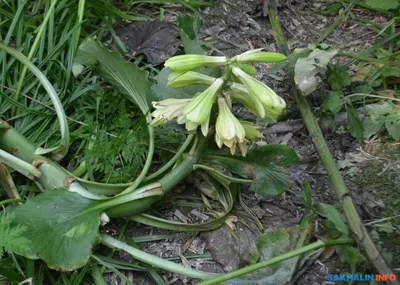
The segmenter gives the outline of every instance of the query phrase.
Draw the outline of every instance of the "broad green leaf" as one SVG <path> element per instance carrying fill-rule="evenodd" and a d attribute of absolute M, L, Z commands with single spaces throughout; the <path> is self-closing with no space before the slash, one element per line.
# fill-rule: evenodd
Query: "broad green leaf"
<path fill-rule="evenodd" d="M 329 220 L 322 220 L 321 224 L 322 224 L 331 239 L 335 239 L 341 236 L 342 234 L 336 227 L 334 223 L 333 223 Z"/>
<path fill-rule="evenodd" d="M 395 9 L 399 6 L 399 1 L 397 0 L 366 0 L 366 4 L 372 8 L 380 9 L 384 10 L 388 10 Z"/>
<path fill-rule="evenodd" d="M 334 91 L 337 91 L 342 92 L 342 89 L 346 86 L 350 85 L 352 81 L 351 77 L 349 75 L 345 69 L 345 68 L 338 64 L 334 64 L 336 65 L 329 65 L 328 68 L 328 81 Z"/>
<path fill-rule="evenodd" d="M 385 117 L 379 116 L 381 117 L 367 117 L 363 122 L 363 135 L 365 138 L 369 138 L 373 135 L 377 133 L 383 126 L 385 122 Z"/>
<path fill-rule="evenodd" d="M 331 205 L 323 203 L 317 203 L 316 208 L 317 212 L 322 216 L 326 217 L 329 221 L 333 223 L 338 231 L 340 231 L 343 235 L 348 236 L 349 232 L 347 225 L 346 225 L 342 216 L 336 208 Z"/>
<path fill-rule="evenodd" d="M 56 270 L 67 271 L 72 271 L 86 264 L 90 257 L 92 252 L 92 247 L 96 240 L 100 223 L 100 210 L 85 212 L 88 208 L 98 205 L 100 201 L 94 201 L 83 197 L 75 193 L 71 193 L 65 189 L 60 189 L 56 190 L 48 190 L 41 194 L 33 198 L 28 198 L 28 200 L 24 205 L 14 208 L 12 211 L 16 216 L 13 224 L 26 227 L 26 231 L 22 234 L 31 241 L 28 252 L 16 252 L 30 259 L 41 259 L 45 261 L 48 267 Z"/>
<path fill-rule="evenodd" d="M 182 43 L 186 54 L 205 54 L 206 52 L 198 41 L 197 37 L 197 33 L 199 32 L 201 24 L 201 20 L 199 18 L 187 15 L 178 17 L 178 25 Z"/>
<path fill-rule="evenodd" d="M 268 196 L 279 195 L 285 191 L 290 185 L 289 177 L 287 172 L 285 169 L 298 161 L 298 155 L 292 148 L 282 145 L 265 145 L 251 152 L 245 157 L 226 155 L 203 155 L 202 159 L 212 162 L 221 164 L 231 171 L 242 177 L 252 177 L 253 181 L 251 188 L 254 191 L 259 194 Z"/>
<path fill-rule="evenodd" d="M 335 114 L 341 110 L 343 102 L 343 97 L 342 92 L 335 91 L 331 91 L 325 99 L 322 104 L 322 106 L 324 110 L 332 112 L 334 114 Z"/>
<path fill-rule="evenodd" d="M 400 140 L 400 110 L 396 110 L 398 111 L 393 112 L 386 117 L 385 126 L 388 131 L 389 135 L 393 137 L 396 140 Z"/>
<path fill-rule="evenodd" d="M 188 15 L 178 16 L 178 27 L 187 35 L 189 39 L 194 40 L 198 39 L 197 38 L 197 34 L 201 31 L 200 30 L 202 24 L 202 20 L 200 18 Z"/>
<path fill-rule="evenodd" d="M 365 259 L 361 253 L 357 248 L 350 246 L 344 245 L 346 246 L 340 246 L 336 247 L 336 250 L 340 259 L 342 263 L 347 263 L 350 267 L 351 270 L 350 273 L 353 274 L 356 272 L 357 265 L 364 261 Z"/>
<path fill-rule="evenodd" d="M 262 234 L 257 241 L 257 250 L 259 250 L 251 255 L 254 261 L 258 255 L 260 260 L 266 260 L 288 252 L 304 245 L 304 239 L 298 237 L 302 236 L 299 226 L 295 228 L 281 228 L 276 232 Z M 288 284 L 296 270 L 297 264 L 300 260 L 300 256 L 295 257 L 276 264 L 242 276 L 229 281 L 223 284 L 254 285 L 264 284 L 283 285 Z"/>
<path fill-rule="evenodd" d="M 114 86 L 131 101 L 137 104 L 143 113 L 144 114 L 148 113 L 149 107 L 146 97 L 147 92 L 150 87 L 150 83 L 148 79 L 148 72 L 140 69 L 134 63 L 129 63 L 122 57 L 120 53 L 110 51 L 103 47 L 93 39 L 89 38 L 80 45 L 74 63 L 74 70 L 79 70 L 82 68 L 78 65 L 95 68 L 96 73 Z"/>
<path fill-rule="evenodd" d="M 380 104 L 369 104 L 364 107 L 364 111 L 367 115 L 371 116 L 375 116 L 386 115 L 392 112 L 393 108 L 392 104 L 389 104 L 388 102 L 384 102 Z"/>
<path fill-rule="evenodd" d="M 294 79 L 297 86 L 301 92 L 304 96 L 308 95 L 314 91 L 320 81 L 318 74 L 325 71 L 328 64 L 331 59 L 337 54 L 338 50 L 332 49 L 321 49 L 317 47 L 305 58 L 299 58 L 297 61 L 294 69 L 295 73 Z"/>
<path fill-rule="evenodd" d="M 353 136 L 358 140 L 361 141 L 363 138 L 363 125 L 360 119 L 359 119 L 357 110 L 351 106 L 347 105 L 346 106 L 348 122 L 348 128 Z"/>

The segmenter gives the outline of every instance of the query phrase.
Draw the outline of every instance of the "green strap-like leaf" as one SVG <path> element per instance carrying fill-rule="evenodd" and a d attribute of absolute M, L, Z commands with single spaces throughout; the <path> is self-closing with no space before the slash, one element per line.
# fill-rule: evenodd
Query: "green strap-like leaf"
<path fill-rule="evenodd" d="M 81 70 L 80 66 L 96 67 L 97 74 L 104 78 L 106 81 L 117 87 L 120 92 L 127 96 L 127 98 L 137 104 L 143 113 L 144 114 L 148 113 L 149 107 L 146 98 L 146 94 L 151 85 L 148 79 L 148 72 L 140 69 L 135 64 L 131 63 L 127 64 L 126 60 L 117 52 L 111 52 L 92 39 L 89 38 L 81 44 L 74 62 L 74 70 Z"/>
<path fill-rule="evenodd" d="M 287 172 L 285 169 L 298 161 L 298 154 L 291 148 L 284 145 L 266 145 L 256 150 L 249 153 L 245 158 L 236 156 L 214 155 L 205 155 L 201 157 L 208 161 L 221 164 L 231 171 L 243 177 L 253 177 L 253 182 L 250 188 L 258 194 L 271 196 L 282 194 L 289 186 L 289 177 Z"/>

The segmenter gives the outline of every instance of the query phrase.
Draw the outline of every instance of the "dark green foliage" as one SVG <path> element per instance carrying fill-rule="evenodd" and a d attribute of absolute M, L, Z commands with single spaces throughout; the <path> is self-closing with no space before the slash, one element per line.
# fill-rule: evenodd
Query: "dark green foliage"
<path fill-rule="evenodd" d="M 132 104 L 128 104 L 124 98 L 119 103 L 116 97 L 112 96 L 104 99 L 103 104 L 105 108 L 102 120 L 92 123 L 92 133 L 89 141 L 90 147 L 85 150 L 85 160 L 88 166 L 88 172 L 91 178 L 95 181 L 103 181 L 109 183 L 120 183 L 132 181 L 138 174 L 142 168 L 148 149 L 148 135 L 145 118 L 132 110 Z"/>
<path fill-rule="evenodd" d="M 17 253 L 32 259 L 40 258 L 46 261 L 48 267 L 58 270 L 67 271 L 71 271 L 77 268 L 84 266 L 90 257 L 92 247 L 98 234 L 98 228 L 100 225 L 100 210 L 85 212 L 88 208 L 98 205 L 99 202 L 83 197 L 78 194 L 69 192 L 66 188 L 55 190 L 49 190 L 33 198 L 31 198 L 23 205 L 12 209 L 11 213 L 16 215 L 12 223 L 17 227 L 24 227 L 24 235 L 30 237 L 30 243 L 28 247 L 13 249 Z"/>
<path fill-rule="evenodd" d="M 0 258 L 3 256 L 4 252 L 27 252 L 29 248 L 30 242 L 27 238 L 21 235 L 28 229 L 25 225 L 18 224 L 16 225 L 12 225 L 13 222 L 15 222 L 16 216 L 14 212 L 9 212 L 3 211 L 0 215 Z"/>
<path fill-rule="evenodd" d="M 290 186 L 289 176 L 285 168 L 289 167 L 298 161 L 298 155 L 292 148 L 282 145 L 265 145 L 247 154 L 247 156 L 243 157 L 227 155 L 208 155 L 204 156 L 204 159 L 211 162 L 221 164 L 232 172 L 242 177 L 253 177 L 253 182 L 250 187 L 256 193 L 267 196 L 280 195 Z"/>
<path fill-rule="evenodd" d="M 326 220 L 322 220 L 322 224 L 327 231 L 330 238 L 345 238 L 349 236 L 350 232 L 345 222 L 345 219 L 341 213 L 333 206 L 328 204 L 322 203 L 317 203 L 316 208 L 318 214 L 326 218 Z M 347 263 L 350 267 L 352 273 L 356 272 L 357 267 L 364 259 L 364 258 L 358 249 L 354 247 L 350 246 L 341 246 L 336 248 L 338 254 L 341 262 Z"/>
<path fill-rule="evenodd" d="M 377 133 L 381 128 L 385 127 L 388 133 L 392 138 L 396 140 L 400 140 L 400 112 L 398 108 L 392 103 L 384 102 L 379 104 L 371 104 L 365 107 L 364 111 L 367 116 L 363 123 L 364 131 L 364 137 L 369 138 Z"/>
<path fill-rule="evenodd" d="M 389 10 L 398 8 L 399 4 L 399 1 L 397 0 L 366 0 L 366 3 L 369 7 L 379 9 L 385 10 Z"/>
<path fill-rule="evenodd" d="M 346 105 L 347 116 L 348 122 L 348 128 L 353 136 L 358 140 L 361 141 L 363 138 L 363 125 L 360 119 L 359 119 L 357 110 L 350 105 Z"/>
<path fill-rule="evenodd" d="M 335 65 L 328 65 L 328 81 L 334 91 L 340 92 L 345 87 L 350 85 L 352 81 L 346 70 L 341 66 L 337 64 Z"/>

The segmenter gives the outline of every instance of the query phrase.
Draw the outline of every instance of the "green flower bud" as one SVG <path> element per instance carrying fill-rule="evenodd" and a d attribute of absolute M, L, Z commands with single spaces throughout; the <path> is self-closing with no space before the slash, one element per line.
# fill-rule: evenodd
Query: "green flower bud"
<path fill-rule="evenodd" d="M 172 57 L 166 61 L 164 65 L 170 69 L 176 71 L 187 71 L 195 69 L 204 66 L 214 66 L 223 65 L 228 62 L 228 58 L 224 56 L 211 56 L 192 54 L 187 54 L 185 55 L 180 55 Z"/>
<path fill-rule="evenodd" d="M 286 104 L 284 100 L 280 97 L 268 86 L 252 77 L 237 67 L 233 67 L 232 71 L 242 82 L 246 87 L 249 94 L 252 98 L 257 97 L 261 102 L 265 109 L 265 110 L 270 117 L 275 118 L 280 115 L 285 108 Z M 259 109 L 256 111 L 260 113 Z"/>
<path fill-rule="evenodd" d="M 244 121 L 240 121 L 241 124 L 245 131 L 245 139 L 243 142 L 239 143 L 238 144 L 240 151 L 242 154 L 242 156 L 246 156 L 247 153 L 249 148 L 250 147 L 248 143 L 253 144 L 256 138 L 264 138 L 264 137 L 258 130 L 260 127 L 256 125 Z"/>
<path fill-rule="evenodd" d="M 220 148 L 225 145 L 231 149 L 231 153 L 234 154 L 236 150 L 236 144 L 244 142 L 245 134 L 245 130 L 239 121 L 232 113 L 228 106 L 226 100 L 223 98 L 219 98 L 218 101 L 219 112 L 216 124 L 216 129 L 215 140 L 217 144 Z"/>
<path fill-rule="evenodd" d="M 262 103 L 257 96 L 256 97 L 253 93 L 249 93 L 246 87 L 247 86 L 245 86 L 241 84 L 233 83 L 230 87 L 232 91 L 230 94 L 231 99 L 236 102 L 241 104 L 250 110 L 251 112 L 260 117 L 263 118 L 265 117 L 265 109 Z"/>
<path fill-rule="evenodd" d="M 257 130 L 261 128 L 260 127 L 254 124 L 248 122 L 242 121 L 240 121 L 240 122 L 243 127 L 245 131 L 245 136 L 248 140 L 253 141 L 257 138 L 264 138 L 264 136 Z"/>
<path fill-rule="evenodd" d="M 240 63 L 239 62 L 238 67 L 248 74 L 254 76 L 257 74 L 257 71 L 255 67 L 251 65 L 247 64 Z"/>
<path fill-rule="evenodd" d="M 168 81 L 167 85 L 170 87 L 178 88 L 187 86 L 197 84 L 211 85 L 215 80 L 216 78 L 205 75 L 201 73 L 190 71 L 186 71 L 188 72 L 175 72 L 171 73 L 168 77 Z"/>
<path fill-rule="evenodd" d="M 214 83 L 208 88 L 203 92 L 195 96 L 192 101 L 185 106 L 182 111 L 188 121 L 192 123 L 197 125 L 201 125 L 202 132 L 205 137 L 208 133 L 210 113 L 211 115 L 211 109 L 215 101 L 217 95 L 224 82 L 222 79 L 218 78 L 219 79 L 215 79 Z"/>
<path fill-rule="evenodd" d="M 263 48 L 259 48 L 261 49 L 256 49 L 248 51 L 239 55 L 235 57 L 237 63 L 238 62 L 278 62 L 286 60 L 286 56 L 282 54 L 278 53 L 270 52 L 262 52 Z"/>

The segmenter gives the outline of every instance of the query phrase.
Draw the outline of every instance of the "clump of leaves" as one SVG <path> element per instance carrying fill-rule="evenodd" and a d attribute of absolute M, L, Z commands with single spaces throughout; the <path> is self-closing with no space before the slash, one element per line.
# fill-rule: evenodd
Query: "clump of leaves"
<path fill-rule="evenodd" d="M 330 238 L 346 238 L 349 236 L 350 232 L 343 216 L 334 206 L 328 204 L 322 203 L 318 203 L 315 207 L 318 214 L 326 219 L 321 222 L 327 231 Z M 347 263 L 350 267 L 352 274 L 356 271 L 358 265 L 365 260 L 365 259 L 357 248 L 350 246 L 343 246 L 335 248 L 341 261 Z"/>
<path fill-rule="evenodd" d="M 137 175 L 142 168 L 147 155 L 148 147 L 148 136 L 145 119 L 142 117 L 138 117 L 136 113 L 132 112 L 128 112 L 127 103 L 124 99 L 118 105 L 118 110 L 111 120 L 106 120 L 103 126 L 94 126 L 92 136 L 89 141 L 92 146 L 85 151 L 85 160 L 88 166 L 88 173 L 91 178 L 110 183 L 122 183 L 130 180 Z M 106 128 L 106 130 L 100 128 Z"/>
<path fill-rule="evenodd" d="M 364 120 L 363 124 L 364 130 L 364 137 L 369 138 L 373 135 L 375 135 L 378 131 L 384 127 L 386 128 L 390 136 L 396 140 L 400 140 L 400 110 L 397 106 L 392 103 L 386 102 L 381 103 L 372 104 L 365 106 L 364 110 L 368 117 Z"/>
<path fill-rule="evenodd" d="M 345 106 L 346 111 L 347 113 L 348 123 L 347 127 L 353 136 L 359 140 L 362 140 L 363 136 L 363 130 L 361 121 L 358 117 L 358 113 L 356 109 L 353 105 L 351 101 L 346 99 L 343 89 L 350 86 L 352 82 L 351 78 L 345 69 L 345 68 L 337 64 L 328 66 L 328 81 L 332 89 L 328 94 L 322 104 L 322 109 L 325 111 L 334 115 L 337 113 Z"/>
<path fill-rule="evenodd" d="M 347 127 L 353 136 L 359 140 L 365 138 L 369 138 L 377 133 L 380 129 L 385 128 L 393 139 L 400 140 L 400 113 L 398 108 L 395 104 L 390 102 L 390 97 L 387 102 L 364 104 L 369 101 L 376 102 L 376 97 L 384 99 L 384 96 L 368 94 L 369 88 L 363 84 L 356 86 L 352 85 L 352 79 L 343 66 L 336 65 L 328 67 L 328 81 L 332 89 L 328 94 L 322 104 L 322 110 L 334 115 L 345 107 L 347 113 L 348 123 Z M 395 75 L 392 68 L 381 68 L 384 73 L 380 73 L 383 78 L 384 83 L 386 78 Z M 344 94 L 343 89 L 352 87 L 354 93 L 348 97 Z M 362 112 L 367 115 L 366 119 L 362 122 L 359 115 Z M 363 108 L 355 108 L 363 104 Z M 377 88 L 381 86 L 379 82 Z"/>
<path fill-rule="evenodd" d="M 4 257 L 3 256 L 4 252 L 27 252 L 29 248 L 30 242 L 26 237 L 22 235 L 28 228 L 24 225 L 17 225 L 11 226 L 15 219 L 16 218 L 15 213 L 11 213 L 3 211 L 0 215 L 0 258 Z"/>

